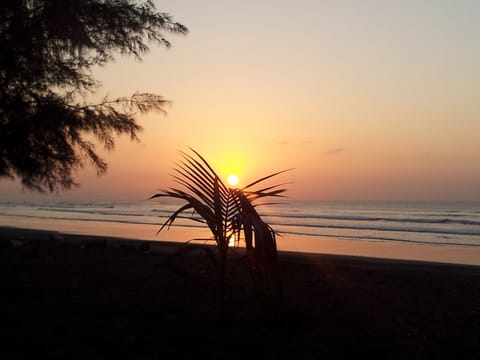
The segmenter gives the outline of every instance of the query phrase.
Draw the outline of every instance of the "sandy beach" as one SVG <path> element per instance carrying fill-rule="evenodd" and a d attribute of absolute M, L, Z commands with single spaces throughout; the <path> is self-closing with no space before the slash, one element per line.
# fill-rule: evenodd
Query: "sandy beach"
<path fill-rule="evenodd" d="M 2 227 L 0 231 L 1 322 L 2 340 L 0 355 L 5 359 L 47 358 L 93 359 L 116 358 L 145 359 L 207 357 L 211 359 L 263 358 L 267 359 L 288 358 L 300 359 L 362 357 L 392 359 L 437 359 L 442 358 L 471 359 L 480 357 L 480 267 L 476 266 L 365 258 L 361 257 L 281 252 L 279 256 L 282 280 L 283 296 L 278 299 L 269 299 L 255 294 L 248 269 L 241 254 L 233 254 L 230 260 L 224 315 L 220 316 L 216 305 L 214 271 L 201 252 L 177 258 L 166 264 L 165 259 L 179 247 L 179 243 L 131 241 L 112 238 L 60 234 L 49 231 L 24 230 Z"/>

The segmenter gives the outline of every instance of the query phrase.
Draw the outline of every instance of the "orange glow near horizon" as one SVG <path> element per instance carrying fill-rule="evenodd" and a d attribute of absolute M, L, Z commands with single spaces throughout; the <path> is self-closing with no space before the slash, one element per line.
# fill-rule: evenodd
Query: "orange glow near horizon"
<path fill-rule="evenodd" d="M 229 239 L 229 241 L 228 246 L 230 247 L 234 247 L 235 245 L 235 236 L 236 235 L 232 234 Z"/>

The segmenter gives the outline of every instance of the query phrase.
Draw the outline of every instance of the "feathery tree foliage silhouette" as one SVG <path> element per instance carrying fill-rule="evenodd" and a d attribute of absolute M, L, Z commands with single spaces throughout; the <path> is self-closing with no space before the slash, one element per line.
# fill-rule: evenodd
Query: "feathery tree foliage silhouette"
<path fill-rule="evenodd" d="M 168 102 L 161 96 L 149 93 L 136 93 L 129 97 L 110 99 L 106 97 L 98 103 L 90 103 L 85 99 L 101 85 L 91 75 L 92 67 L 105 65 L 114 59 L 114 53 L 130 55 L 139 60 L 149 50 L 148 41 L 169 47 L 169 41 L 164 37 L 164 33 L 185 34 L 188 28 L 172 20 L 169 14 L 157 12 L 152 1 L 118 0 L 3 0 L 0 12 L 0 178 L 20 178 L 25 188 L 40 191 L 56 191 L 77 185 L 73 177 L 74 171 L 91 162 L 98 174 L 105 173 L 107 166 L 106 162 L 97 155 L 95 145 L 89 139 L 93 136 L 108 150 L 114 149 L 114 135 L 127 134 L 133 140 L 138 140 L 137 133 L 142 129 L 135 119 L 135 110 L 141 113 L 153 110 L 162 111 Z"/>
<path fill-rule="evenodd" d="M 269 295 L 278 295 L 280 291 L 280 281 L 277 260 L 277 251 L 275 233 L 269 225 L 264 222 L 256 210 L 255 201 L 267 197 L 281 197 L 285 190 L 281 184 L 255 189 L 255 186 L 288 170 L 281 171 L 261 178 L 240 189 L 227 187 L 214 170 L 202 156 L 191 148 L 193 155 L 181 151 L 183 160 L 177 165 L 173 179 L 182 187 L 161 191 L 150 198 L 169 197 L 187 201 L 168 218 L 159 231 L 170 227 L 183 212 L 193 210 L 200 218 L 192 217 L 193 220 L 199 221 L 207 225 L 211 232 L 216 245 L 217 252 L 214 258 L 218 279 L 220 297 L 223 299 L 225 288 L 225 278 L 230 239 L 233 234 L 238 243 L 243 232 L 246 249 L 256 280 L 257 289 Z"/>

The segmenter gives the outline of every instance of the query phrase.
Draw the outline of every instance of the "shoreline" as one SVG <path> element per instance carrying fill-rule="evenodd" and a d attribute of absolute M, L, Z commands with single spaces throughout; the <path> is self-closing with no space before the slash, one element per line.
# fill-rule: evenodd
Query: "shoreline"
<path fill-rule="evenodd" d="M 314 239 L 298 237 L 286 240 L 284 236 L 277 236 L 277 245 L 279 254 L 300 254 L 305 257 L 318 255 L 329 257 L 339 257 L 377 261 L 425 263 L 480 267 L 480 249 L 456 246 L 444 246 L 412 245 L 378 242 L 364 242 L 341 239 Z M 147 233 L 146 226 L 141 226 L 141 236 L 137 237 L 133 236 L 132 232 L 125 231 L 124 236 L 120 236 L 120 231 L 113 235 L 108 235 L 109 226 L 96 228 L 99 234 L 80 233 L 80 228 L 75 232 L 51 230 L 50 225 L 42 229 L 8 226 L 0 223 L 0 239 L 17 240 L 27 239 L 32 240 L 57 238 L 57 240 L 78 243 L 84 241 L 108 241 L 111 245 L 131 243 L 131 246 L 139 246 L 148 243 L 151 248 L 160 250 L 160 248 L 180 246 L 188 241 L 188 237 L 174 236 L 172 241 L 168 239 L 172 232 L 165 231 L 162 238 L 157 239 L 152 236 L 145 236 L 145 234 L 155 233 L 156 225 L 152 225 Z M 135 231 L 140 229 L 140 227 L 127 224 L 125 230 L 130 229 Z"/>
<path fill-rule="evenodd" d="M 129 248 L 137 250 L 148 249 L 148 251 L 165 255 L 171 254 L 180 248 L 186 242 L 159 240 L 146 240 L 111 236 L 80 234 L 76 234 L 56 231 L 0 226 L 0 241 L 11 241 L 11 247 L 22 246 L 26 244 L 50 242 L 60 244 L 64 243 L 70 245 L 82 247 L 83 246 L 89 246 L 96 247 L 103 246 L 115 248 Z M 411 259 L 366 256 L 345 254 L 325 253 L 294 250 L 278 250 L 279 258 L 288 261 L 295 261 L 295 260 L 316 262 L 321 258 L 327 260 L 347 262 L 373 266 L 377 265 L 384 266 L 390 265 L 413 266 L 434 266 L 480 270 L 480 265 Z"/>

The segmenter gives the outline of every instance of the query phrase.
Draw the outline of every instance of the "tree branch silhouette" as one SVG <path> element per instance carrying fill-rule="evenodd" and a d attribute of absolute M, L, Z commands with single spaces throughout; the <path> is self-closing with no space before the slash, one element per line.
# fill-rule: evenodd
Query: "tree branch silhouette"
<path fill-rule="evenodd" d="M 152 1 L 115 0 L 5 0 L 0 9 L 0 122 L 0 178 L 20 178 L 24 187 L 41 192 L 63 190 L 77 185 L 72 174 L 88 162 L 94 166 L 98 174 L 104 174 L 108 165 L 96 152 L 95 144 L 87 139 L 93 136 L 108 150 L 113 150 L 115 135 L 126 134 L 133 140 L 138 140 L 138 134 L 142 129 L 135 119 L 136 112 L 164 111 L 169 102 L 159 95 L 148 93 L 135 93 L 131 96 L 114 99 L 104 98 L 101 102 L 92 104 L 85 100 L 89 94 L 94 93 L 101 84 L 93 78 L 91 71 L 93 66 L 104 66 L 114 59 L 115 54 L 129 55 L 140 61 L 149 50 L 148 43 L 152 42 L 167 47 L 172 46 L 164 34 L 187 34 L 187 28 L 174 20 L 169 14 L 158 12 Z"/>

